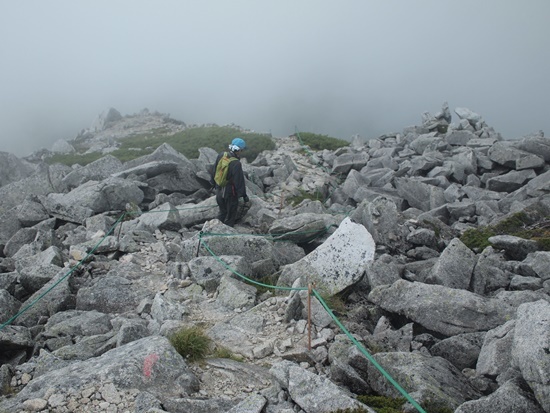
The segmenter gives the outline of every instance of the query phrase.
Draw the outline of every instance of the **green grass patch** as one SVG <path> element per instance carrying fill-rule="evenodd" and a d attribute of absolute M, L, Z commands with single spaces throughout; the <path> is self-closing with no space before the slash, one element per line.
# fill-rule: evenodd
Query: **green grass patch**
<path fill-rule="evenodd" d="M 268 150 L 273 150 L 276 146 L 270 135 L 257 133 L 243 132 L 236 128 L 225 126 L 202 126 L 187 129 L 172 135 L 167 135 L 165 130 L 161 128 L 150 133 L 131 136 L 118 141 L 119 145 L 118 149 L 110 153 L 121 161 L 126 162 L 151 153 L 164 143 L 168 144 L 191 160 L 199 157 L 199 149 L 203 147 L 209 147 L 219 152 L 225 150 L 232 139 L 238 136 L 242 137 L 247 143 L 247 149 L 242 152 L 242 158 L 246 158 L 248 162 L 252 162 L 261 151 Z M 75 164 L 86 165 L 104 156 L 100 153 L 76 154 L 55 154 L 46 160 L 49 164 L 60 163 L 71 166 Z"/>
<path fill-rule="evenodd" d="M 358 396 L 358 400 L 364 404 L 368 405 L 370 407 L 378 413 L 401 413 L 403 404 L 406 402 L 406 398 L 392 398 L 384 396 L 368 395 L 364 395 L 362 396 Z"/>
<path fill-rule="evenodd" d="M 210 350 L 211 342 L 210 338 L 205 334 L 202 328 L 195 326 L 194 327 L 182 328 L 170 336 L 169 340 L 172 345 L 181 356 L 192 362 L 204 359 Z"/>
<path fill-rule="evenodd" d="M 223 358 L 232 360 L 240 362 L 243 362 L 243 357 L 235 355 L 235 354 L 228 349 L 224 347 L 217 347 L 212 354 L 212 357 L 217 358 Z"/>
<path fill-rule="evenodd" d="M 309 193 L 306 191 L 302 189 L 300 189 L 300 194 L 287 198 L 287 202 L 291 205 L 294 206 L 298 205 L 305 200 L 310 200 L 314 201 L 318 200 L 322 202 L 324 202 L 324 200 L 322 194 L 318 191 L 317 191 L 313 194 Z"/>
<path fill-rule="evenodd" d="M 349 146 L 350 142 L 340 139 L 332 137 L 325 135 L 317 134 L 309 132 L 301 132 L 295 135 L 295 136 L 300 139 L 302 144 L 308 146 L 314 150 L 323 150 L 325 149 L 333 151 L 342 147 Z"/>
<path fill-rule="evenodd" d="M 481 251 L 486 247 L 491 245 L 488 240 L 491 237 L 497 235 L 511 235 L 526 239 L 535 240 L 538 244 L 540 249 L 546 251 L 550 251 L 550 216 L 545 215 L 545 212 L 535 207 L 512 215 L 493 226 L 487 226 L 466 230 L 460 238 L 463 243 L 471 249 L 475 251 Z"/>

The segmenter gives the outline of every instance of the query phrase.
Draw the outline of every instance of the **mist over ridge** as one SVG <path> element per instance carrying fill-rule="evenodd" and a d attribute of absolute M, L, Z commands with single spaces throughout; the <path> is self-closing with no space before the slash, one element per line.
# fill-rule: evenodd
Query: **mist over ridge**
<path fill-rule="evenodd" d="M 297 129 L 347 139 L 356 134 L 367 139 L 420 123 L 423 111 L 436 112 L 446 100 L 451 108 L 466 107 L 478 113 L 506 139 L 515 139 L 538 130 L 550 131 L 550 86 L 546 73 L 550 57 L 547 41 L 550 30 L 545 20 L 550 11 L 550 3 L 544 0 L 533 0 L 525 4 L 490 0 L 479 3 L 472 0 L 443 2 L 426 0 L 396 5 L 370 1 L 337 3 L 312 0 L 263 4 L 249 0 L 194 2 L 166 1 L 158 4 L 142 0 L 110 2 L 76 3 L 65 0 L 34 1 L 4 5 L 0 18 L 0 33 L 6 41 L 0 47 L 4 62 L 0 69 L 0 150 L 23 156 L 41 148 L 48 148 L 58 139 L 72 139 L 102 112 L 113 106 L 123 115 L 136 113 L 146 107 L 190 124 L 215 123 L 221 125 L 232 123 L 276 136 L 287 136 Z"/>

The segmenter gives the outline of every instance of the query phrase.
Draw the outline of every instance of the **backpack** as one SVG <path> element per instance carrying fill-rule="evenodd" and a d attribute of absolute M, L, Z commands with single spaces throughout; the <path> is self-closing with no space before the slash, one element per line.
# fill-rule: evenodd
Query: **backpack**
<path fill-rule="evenodd" d="M 235 157 L 229 157 L 229 154 L 225 151 L 223 155 L 220 159 L 216 167 L 214 178 L 215 183 L 220 187 L 225 187 L 227 184 L 227 176 L 228 174 L 229 164 L 233 161 L 238 159 Z"/>

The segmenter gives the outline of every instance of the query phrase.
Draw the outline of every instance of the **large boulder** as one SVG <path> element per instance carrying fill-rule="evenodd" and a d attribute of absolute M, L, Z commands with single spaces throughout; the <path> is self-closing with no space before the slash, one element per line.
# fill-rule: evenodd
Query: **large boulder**
<path fill-rule="evenodd" d="M 420 353 L 394 352 L 390 353 L 378 353 L 373 356 L 379 365 L 398 383 L 407 383 L 407 389 L 411 397 L 421 404 L 429 401 L 437 405 L 445 406 L 453 410 L 460 405 L 468 400 L 480 398 L 481 394 L 472 386 L 468 380 L 458 369 L 445 359 L 440 357 L 431 357 Z M 368 364 L 368 382 L 374 391 L 378 394 L 390 397 L 401 397 L 400 392 L 392 385 L 375 365 Z"/>
<path fill-rule="evenodd" d="M 485 397 L 475 400 L 468 401 L 458 407 L 454 413 L 544 413 L 545 411 L 533 399 L 532 394 L 524 388 L 524 384 L 519 380 L 511 380 L 506 382 L 493 393 Z"/>
<path fill-rule="evenodd" d="M 374 410 L 359 402 L 333 383 L 327 379 L 312 373 L 291 362 L 281 362 L 273 366 L 270 371 L 284 389 L 287 389 L 293 401 L 306 413 L 330 413 L 338 410 L 359 409 L 363 409 L 370 413 L 374 413 Z"/>
<path fill-rule="evenodd" d="M 464 333 L 483 331 L 487 331 L 500 325 L 514 317 L 516 308 L 497 299 L 486 298 L 464 290 L 455 289 L 438 285 L 431 285 L 418 282 L 411 282 L 404 280 L 399 280 L 391 285 L 384 285 L 374 288 L 367 298 L 384 310 L 403 315 L 430 330 L 449 336 Z"/>
<path fill-rule="evenodd" d="M 23 401 L 31 399 L 47 399 L 53 394 L 69 394 L 76 391 L 82 391 L 89 387 L 91 383 L 112 383 L 116 389 L 136 389 L 149 392 L 161 400 L 168 397 L 178 397 L 184 394 L 195 393 L 198 389 L 198 380 L 189 368 L 184 360 L 165 337 L 155 336 L 141 339 L 109 351 L 101 356 L 84 361 L 77 361 L 63 368 L 49 372 L 31 380 L 25 388 L 13 397 L 0 402 L 0 409 L 7 411 L 23 411 Z"/>
<path fill-rule="evenodd" d="M 65 176 L 62 181 L 65 186 L 68 190 L 71 190 L 90 180 L 97 181 L 101 181 L 118 172 L 122 167 L 122 162 L 118 159 L 111 155 L 107 155 L 83 167 L 76 169 Z"/>
<path fill-rule="evenodd" d="M 345 218 L 337 229 L 324 243 L 298 262 L 284 266 L 277 284 L 291 286 L 298 277 L 307 276 L 309 282 L 316 284 L 317 289 L 333 296 L 359 281 L 363 275 L 369 263 L 374 259 L 375 245 L 373 238 L 363 225 L 353 223 L 349 218 Z"/>

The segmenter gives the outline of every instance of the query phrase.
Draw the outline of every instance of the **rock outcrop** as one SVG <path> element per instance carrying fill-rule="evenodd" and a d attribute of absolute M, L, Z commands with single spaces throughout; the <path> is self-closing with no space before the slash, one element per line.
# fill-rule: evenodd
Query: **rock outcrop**
<path fill-rule="evenodd" d="M 216 220 L 217 205 L 208 185 L 208 168 L 217 153 L 202 147 L 199 158 L 190 160 L 165 143 L 152 154 L 124 163 L 108 154 L 120 138 L 170 124 L 175 133 L 186 125 L 145 109 L 140 115 L 124 116 L 112 109 L 76 138 L 77 147 L 106 154 L 88 166 L 36 165 L 8 155 L 2 157 L 0 196 L 0 411 L 62 413 L 79 411 L 252 413 L 327 412 L 348 409 L 374 410 L 357 395 L 405 396 L 404 411 L 444 409 L 460 412 L 550 412 L 550 280 L 547 230 L 550 220 L 550 140 L 541 133 L 506 142 L 476 112 L 458 107 L 454 124 L 447 103 L 438 114 L 422 114 L 422 124 L 363 142 L 356 136 L 349 147 L 305 153 L 298 136 L 275 138 L 277 149 L 261 153 L 252 163 L 242 162 L 252 203 L 249 212 L 233 229 Z M 201 364 L 182 357 L 169 342 L 173 333 L 187 327 L 200 327 L 212 342 L 211 354 L 232 353 L 232 358 L 207 357 Z M 302 193 L 325 194 L 323 202 L 306 200 L 294 207 L 285 200 Z M 524 232 L 506 232 L 520 221 Z M 487 243 L 471 242 L 476 233 Z M 526 230 L 537 231 L 527 240 Z M 69 151 L 60 142 L 55 149 Z"/>

